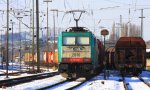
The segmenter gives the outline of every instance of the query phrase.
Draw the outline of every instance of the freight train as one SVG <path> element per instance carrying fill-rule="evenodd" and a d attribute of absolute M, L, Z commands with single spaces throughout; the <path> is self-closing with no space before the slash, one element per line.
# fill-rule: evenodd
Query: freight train
<path fill-rule="evenodd" d="M 95 37 L 93 33 L 88 30 L 87 28 L 83 27 L 70 27 L 65 31 L 60 34 L 58 38 L 58 70 L 60 74 L 64 77 L 69 78 L 83 77 L 87 77 L 91 75 L 92 74 L 96 73 L 96 72 L 101 70 L 103 66 L 103 55 L 102 55 L 104 50 L 103 47 L 102 43 Z"/>
<path fill-rule="evenodd" d="M 58 63 L 58 52 L 54 51 L 56 52 L 52 52 L 48 51 L 50 52 L 42 52 L 40 55 L 40 65 L 42 66 L 46 66 L 53 67 L 53 69 L 57 69 Z M 26 53 L 25 53 L 23 58 L 26 65 L 27 64 L 33 64 L 37 63 L 37 53 L 35 53 L 33 57 L 32 53 L 28 53 L 30 52 Z"/>
<path fill-rule="evenodd" d="M 146 65 L 146 45 L 144 41 L 141 37 L 121 37 L 117 42 L 115 46 L 114 59 L 114 65 L 116 69 L 121 71 L 124 74 L 126 74 L 130 73 L 134 75 L 137 75 L 142 72 L 143 68 L 144 69 Z"/>

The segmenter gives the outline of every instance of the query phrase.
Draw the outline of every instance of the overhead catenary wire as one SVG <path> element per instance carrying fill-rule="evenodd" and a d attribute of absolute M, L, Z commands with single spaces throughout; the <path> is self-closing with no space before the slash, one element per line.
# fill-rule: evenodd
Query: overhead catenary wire
<path fill-rule="evenodd" d="M 116 3 L 124 5 L 130 5 L 130 4 L 122 2 L 115 1 L 111 0 L 105 0 L 103 1 L 113 2 L 111 3 Z"/>
<path fill-rule="evenodd" d="M 135 9 L 131 18 L 129 17 L 130 18 L 129 21 L 130 22 L 132 22 L 133 18 L 134 17 L 136 12 L 136 8 L 137 0 L 135 2 L 135 8 L 134 6 Z"/>

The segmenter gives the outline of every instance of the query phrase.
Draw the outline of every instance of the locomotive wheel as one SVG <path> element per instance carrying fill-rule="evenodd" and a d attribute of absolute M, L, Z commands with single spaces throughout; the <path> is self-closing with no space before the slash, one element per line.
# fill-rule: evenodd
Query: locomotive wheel
<path fill-rule="evenodd" d="M 68 78 L 68 74 L 66 73 L 60 73 L 61 76 L 65 78 Z"/>
<path fill-rule="evenodd" d="M 72 78 L 76 78 L 77 77 L 76 73 L 72 73 L 71 76 Z"/>
<path fill-rule="evenodd" d="M 58 68 L 59 67 L 53 66 L 52 69 L 54 71 L 56 71 Z"/>
<path fill-rule="evenodd" d="M 94 70 L 91 70 L 90 72 L 92 75 L 96 73 Z"/>

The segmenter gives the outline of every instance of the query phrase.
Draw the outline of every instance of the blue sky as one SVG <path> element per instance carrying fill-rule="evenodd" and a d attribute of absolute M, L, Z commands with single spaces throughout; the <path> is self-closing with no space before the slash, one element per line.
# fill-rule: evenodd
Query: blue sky
<path fill-rule="evenodd" d="M 108 28 L 109 31 L 111 31 L 111 29 L 113 22 L 115 23 L 119 23 L 120 21 L 120 15 L 122 15 L 122 22 L 128 22 L 130 16 L 130 22 L 139 26 L 141 25 L 141 20 L 139 17 L 141 16 L 141 12 L 140 9 L 144 8 L 144 16 L 145 16 L 143 25 L 144 25 L 143 31 L 145 41 L 150 40 L 149 30 L 150 22 L 150 0 L 54 0 L 50 3 L 49 4 L 49 27 L 53 27 L 53 19 L 52 12 L 51 13 L 50 9 L 57 9 L 61 11 L 76 10 L 74 9 L 85 10 L 88 12 L 84 14 L 83 14 L 80 21 L 79 22 L 79 26 L 83 26 L 88 27 L 93 33 L 95 30 L 95 34 L 100 35 L 100 27 L 102 26 Z M 75 23 L 71 14 L 66 14 L 66 16 L 63 12 L 59 12 L 58 15 L 58 17 L 56 17 L 56 26 L 66 28 L 70 26 L 75 26 Z M 10 8 L 16 9 L 29 10 L 32 6 L 32 0 L 10 0 Z M 39 0 L 40 15 L 42 16 L 40 19 L 40 26 L 42 27 L 46 27 L 46 17 L 42 15 L 46 13 L 46 3 L 42 1 L 44 0 Z M 6 22 L 6 12 L 4 15 L 1 11 L 0 14 L 0 22 L 4 22 L 2 23 L 0 23 L 0 26 L 4 25 Z M 8 0 L 0 0 L 0 10 L 6 10 L 6 1 Z M 28 25 L 29 25 L 29 17 L 24 17 L 22 21 Z M 11 15 L 10 14 L 10 18 L 12 18 L 16 23 L 15 27 L 17 28 L 18 21 Z M 26 27 L 22 25 L 23 29 L 21 30 L 26 30 Z M 130 14 L 129 16 L 129 7 L 131 11 Z M 16 32 L 18 31 L 16 28 Z M 100 23 L 97 22 L 101 21 L 100 22 Z M 4 29 L 2 28 L 0 28 L 0 29 Z"/>

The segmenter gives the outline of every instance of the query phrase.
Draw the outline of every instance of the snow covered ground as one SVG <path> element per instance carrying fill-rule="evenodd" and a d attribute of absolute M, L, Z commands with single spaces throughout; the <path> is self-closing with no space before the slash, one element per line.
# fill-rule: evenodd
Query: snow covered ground
<path fill-rule="evenodd" d="M 103 75 L 101 74 L 93 78 L 77 88 L 73 89 L 76 90 L 125 90 L 124 87 L 123 82 L 120 82 L 121 77 L 115 76 L 111 76 L 106 80 L 103 79 Z M 65 80 L 65 78 L 64 78 L 59 75 L 56 76 L 40 80 L 36 80 L 31 82 L 18 85 L 6 88 L 6 90 L 35 90 L 39 88 L 45 87 Z M 126 79 L 132 86 L 132 90 L 141 90 L 141 88 L 144 88 L 144 90 L 150 90 L 150 88 L 149 87 L 145 88 L 146 87 L 137 88 L 137 86 L 141 86 L 139 85 L 145 86 L 141 84 L 144 84 L 142 83 L 137 79 L 135 78 L 126 78 Z M 82 82 L 79 81 L 75 81 L 73 82 L 67 82 L 58 86 L 59 87 L 54 87 L 50 89 L 47 90 L 65 90 L 67 88 L 78 84 Z"/>
<path fill-rule="evenodd" d="M 25 71 L 28 69 L 27 66 L 23 65 L 21 67 L 21 71 L 20 69 L 20 65 L 17 63 L 13 63 L 13 67 L 11 63 L 9 63 L 9 68 L 8 66 L 9 70 L 8 68 L 8 73 L 12 73 L 16 72 Z M 22 73 L 18 75 L 8 75 L 8 78 L 6 78 L 6 75 L 0 76 L 0 80 L 4 80 L 13 78 L 17 78 L 27 76 L 36 75 L 34 74 Z M 0 70 L 0 74 L 5 74 L 6 73 L 6 69 L 5 64 L 3 70 L 1 67 Z M 45 73 L 54 72 L 56 72 L 51 69 L 47 70 L 49 71 L 42 72 Z M 1 65 L 0 64 L 0 66 L 1 66 Z M 40 74 L 40 73 L 39 72 L 39 74 Z"/>
<path fill-rule="evenodd" d="M 104 80 L 103 77 L 103 75 L 101 74 L 97 76 L 86 82 L 86 83 L 79 87 L 74 90 L 124 90 L 124 88 L 123 84 L 124 83 L 117 81 L 121 78 L 119 77 L 110 76 L 108 80 Z M 56 76 L 40 80 L 36 80 L 31 82 L 18 85 L 10 87 L 7 87 L 6 90 L 36 90 L 36 89 L 44 87 L 55 84 L 56 83 L 66 80 L 66 79 L 62 77 L 59 75 Z M 54 87 L 50 89 L 47 90 L 65 90 L 65 89 L 76 85 L 80 83 L 81 83 L 82 80 L 76 80 L 78 81 L 68 82 L 67 82 L 58 86 L 59 87 Z"/>
<path fill-rule="evenodd" d="M 141 75 L 140 75 L 144 80 L 150 84 L 150 71 L 143 71 Z"/>
<path fill-rule="evenodd" d="M 93 78 L 85 83 L 79 87 L 74 90 L 124 90 L 123 82 L 119 82 L 119 79 L 121 79 L 121 77 L 119 77 L 111 75 L 110 76 L 108 79 L 109 80 L 104 80 L 103 74 L 99 74 L 99 75 Z M 40 80 L 36 80 L 31 82 L 18 85 L 10 87 L 5 88 L 8 90 L 36 90 L 36 89 L 44 87 L 55 84 L 56 83 L 66 80 L 66 79 L 59 75 L 56 76 Z M 76 81 L 71 82 L 67 82 L 56 87 L 54 87 L 50 89 L 47 90 L 64 90 L 68 88 L 76 85 L 80 83 L 85 79 L 81 79 Z"/>
<path fill-rule="evenodd" d="M 150 90 L 150 87 L 149 87 L 144 83 L 140 80 L 138 79 L 140 78 L 134 77 L 127 77 L 126 76 L 125 81 L 129 83 L 129 85 L 128 85 L 130 90 L 144 90 L 142 89 L 146 90 Z"/>
<path fill-rule="evenodd" d="M 123 82 L 120 82 L 120 79 L 123 79 L 117 75 L 118 71 L 117 73 L 116 71 L 116 75 L 114 74 L 110 74 L 109 78 L 106 79 L 108 80 L 104 80 L 104 78 L 103 74 L 101 74 L 93 78 L 85 83 L 79 87 L 74 89 L 75 90 L 124 90 L 124 87 Z M 115 73 L 115 71 L 113 72 Z"/>
<path fill-rule="evenodd" d="M 122 81 L 121 82 L 122 77 L 120 77 L 118 72 L 116 71 L 112 71 L 111 70 L 110 75 L 107 79 L 108 80 L 104 80 L 104 76 L 103 73 L 100 74 L 94 77 L 88 81 L 76 88 L 73 90 L 125 90 L 124 87 L 124 85 Z M 59 82 L 65 81 L 66 79 L 59 75 L 57 75 L 55 76 L 39 80 L 34 80 L 31 82 L 25 83 L 10 87 L 8 87 L 5 89 L 2 90 L 36 90 L 36 89 L 48 86 L 55 84 Z M 130 88 L 130 89 L 135 90 L 150 90 L 150 88 L 148 86 L 144 86 L 144 82 L 143 84 L 141 81 L 134 77 L 127 77 L 125 78 L 127 82 L 131 85 Z M 84 79 L 81 78 L 81 79 L 75 81 L 67 82 L 60 85 L 59 86 L 48 89 L 46 90 L 64 90 L 68 88 L 76 85 L 80 83 L 86 79 L 82 78 Z M 140 76 L 145 80 L 150 83 L 150 72 L 148 71 L 143 71 L 141 75 Z M 32 75 L 30 74 L 22 74 L 18 76 L 15 76 L 16 77 L 26 76 L 27 75 Z M 5 76 L 0 76 L 0 80 L 6 79 Z M 5 70 L 1 70 L 0 68 L 0 72 L 5 72 Z M 9 78 L 13 78 L 15 77 L 14 76 L 9 76 Z M 141 86 L 140 88 L 136 88 L 139 86 Z M 16 71 L 15 69 L 13 72 Z M 1 87 L 0 90 L 2 89 Z"/>
<path fill-rule="evenodd" d="M 18 85 L 6 88 L 8 90 L 34 90 L 44 87 L 55 84 L 56 83 L 60 82 L 65 80 L 66 79 L 62 77 L 59 75 L 55 75 L 57 76 L 46 78 L 47 79 L 35 80 L 31 82 Z"/>

